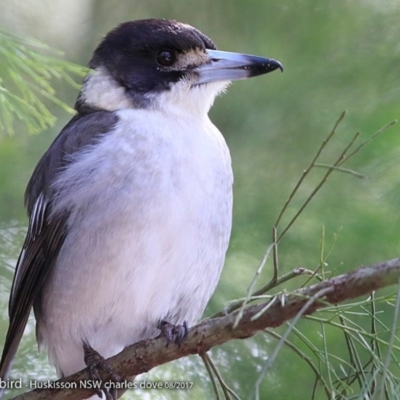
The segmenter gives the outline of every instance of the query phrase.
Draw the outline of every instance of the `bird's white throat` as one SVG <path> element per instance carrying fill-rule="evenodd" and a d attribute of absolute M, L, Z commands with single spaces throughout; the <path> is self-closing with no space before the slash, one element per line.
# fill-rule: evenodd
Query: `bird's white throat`
<path fill-rule="evenodd" d="M 160 93 L 147 93 L 143 95 L 147 99 L 148 108 L 164 111 L 171 114 L 192 114 L 196 115 L 207 114 L 213 104 L 215 98 L 226 90 L 230 83 L 229 81 L 213 82 L 199 85 L 195 85 L 188 79 L 183 79 L 171 85 L 171 88 Z M 99 67 L 90 72 L 86 78 L 81 91 L 80 97 L 82 101 L 93 108 L 111 111 L 115 111 L 132 108 L 139 108 L 125 88 L 115 81 L 115 80 L 104 67 Z"/>

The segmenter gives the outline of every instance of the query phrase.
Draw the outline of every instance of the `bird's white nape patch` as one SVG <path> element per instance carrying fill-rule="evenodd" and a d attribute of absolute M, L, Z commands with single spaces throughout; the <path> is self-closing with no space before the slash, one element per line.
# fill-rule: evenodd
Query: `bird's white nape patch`
<path fill-rule="evenodd" d="M 80 96 L 83 101 L 94 108 L 110 111 L 115 111 L 128 108 L 133 108 L 135 107 L 130 96 L 126 93 L 126 89 L 122 86 L 118 84 L 104 67 L 98 67 L 90 72 L 88 76 L 85 79 Z"/>

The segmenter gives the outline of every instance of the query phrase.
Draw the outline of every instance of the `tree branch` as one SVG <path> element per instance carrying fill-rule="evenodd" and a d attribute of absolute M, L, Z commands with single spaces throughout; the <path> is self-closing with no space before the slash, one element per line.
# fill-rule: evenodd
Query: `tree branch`
<path fill-rule="evenodd" d="M 196 326 L 189 330 L 189 334 L 180 348 L 173 345 L 166 347 L 166 340 L 162 337 L 137 343 L 128 347 L 115 356 L 109 359 L 110 366 L 121 376 L 132 376 L 146 372 L 159 365 L 193 354 L 201 354 L 213 347 L 234 339 L 242 339 L 252 336 L 261 330 L 276 327 L 297 316 L 310 314 L 322 308 L 328 304 L 337 304 L 350 299 L 369 294 L 375 290 L 399 283 L 400 279 L 400 258 L 365 267 L 356 270 L 327 280 L 311 286 L 299 289 L 289 294 L 279 295 L 271 300 L 273 302 L 268 308 L 266 303 L 249 306 L 245 309 L 237 327 L 233 329 L 237 311 L 223 316 L 204 320 Z M 96 392 L 82 388 L 81 382 L 89 379 L 87 371 L 83 370 L 69 377 L 56 381 L 53 385 L 59 385 L 62 389 L 37 389 L 14 398 L 14 400 L 61 399 L 83 399 Z M 64 390 L 65 385 L 74 385 L 78 388 L 71 390 Z M 103 373 L 102 380 L 107 381 L 111 378 Z"/>

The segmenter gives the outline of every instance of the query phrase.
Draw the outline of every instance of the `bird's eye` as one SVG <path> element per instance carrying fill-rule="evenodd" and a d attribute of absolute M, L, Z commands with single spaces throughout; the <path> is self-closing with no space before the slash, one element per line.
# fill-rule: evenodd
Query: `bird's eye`
<path fill-rule="evenodd" d="M 164 51 L 159 52 L 156 57 L 156 60 L 159 65 L 166 67 L 170 66 L 174 63 L 176 59 L 175 55 L 172 51 L 166 50 L 162 50 Z"/>

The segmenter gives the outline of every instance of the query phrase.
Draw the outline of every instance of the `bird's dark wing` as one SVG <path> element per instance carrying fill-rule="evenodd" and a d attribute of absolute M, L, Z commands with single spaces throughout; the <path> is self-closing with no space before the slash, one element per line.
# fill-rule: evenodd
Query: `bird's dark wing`
<path fill-rule="evenodd" d="M 51 213 L 53 199 L 55 195 L 53 185 L 55 179 L 58 173 L 70 163 L 72 159 L 71 155 L 82 150 L 86 146 L 95 144 L 100 138 L 112 130 L 119 118 L 113 113 L 104 111 L 98 111 L 88 114 L 75 116 L 61 132 L 41 159 L 34 171 L 27 188 L 25 196 L 25 201 L 30 219 L 26 238 L 18 260 L 11 291 L 9 306 L 10 325 L 7 334 L 0 365 L 0 379 L 6 379 L 27 322 L 33 304 L 56 260 L 67 233 L 67 223 L 68 215 L 55 215 Z"/>

